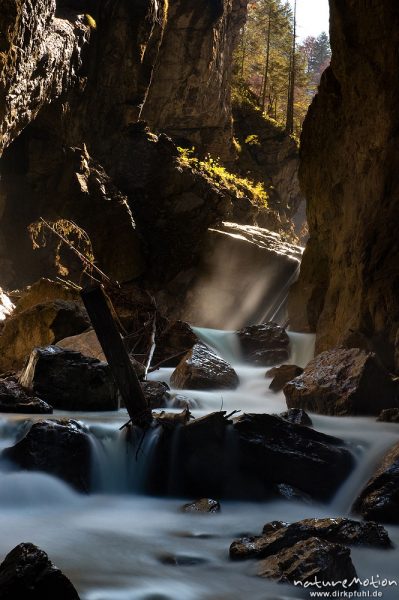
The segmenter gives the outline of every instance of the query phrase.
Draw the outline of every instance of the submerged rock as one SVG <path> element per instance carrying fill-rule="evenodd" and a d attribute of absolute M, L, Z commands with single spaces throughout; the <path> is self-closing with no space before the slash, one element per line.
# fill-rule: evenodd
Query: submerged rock
<path fill-rule="evenodd" d="M 281 391 L 287 383 L 303 373 L 303 369 L 295 365 L 282 365 L 279 367 L 275 367 L 266 372 L 266 378 L 273 378 L 269 386 L 272 391 L 277 392 Z"/>
<path fill-rule="evenodd" d="M 96 359 L 84 356 L 78 352 L 62 349 L 56 346 L 49 346 L 44 348 L 36 348 L 32 353 L 27 364 L 20 377 L 20 382 L 22 386 L 37 394 L 57 409 L 75 411 L 94 411 L 117 410 L 119 406 L 119 396 L 117 388 L 108 365 Z"/>
<path fill-rule="evenodd" d="M 380 522 L 399 524 L 399 442 L 387 453 L 382 462 L 368 482 L 353 506 L 354 511 L 359 513 L 365 518 Z"/>
<path fill-rule="evenodd" d="M 29 543 L 21 543 L 8 554 L 0 566 L 0 600 L 22 599 L 27 600 L 69 600 L 79 600 L 79 595 L 70 581 L 49 559 L 46 553 L 33 544 Z"/>
<path fill-rule="evenodd" d="M 216 513 L 221 511 L 221 507 L 219 502 L 215 500 L 207 498 L 203 498 L 194 502 L 183 505 L 182 511 L 188 513 Z"/>
<path fill-rule="evenodd" d="M 53 344 L 66 337 L 80 333 L 89 327 L 89 319 L 82 307 L 76 303 L 58 300 L 40 304 L 16 314 L 6 319 L 2 335 L 0 337 L 0 370 L 3 371 L 20 369 L 26 359 L 34 348 Z"/>
<path fill-rule="evenodd" d="M 28 395 L 24 389 L 18 383 L 14 378 L 9 377 L 4 379 L 0 379 L 0 413 L 15 413 L 38 414 L 50 414 L 53 412 L 53 408 L 48 404 L 39 398 L 33 395 Z"/>
<path fill-rule="evenodd" d="M 311 538 L 300 542 L 260 561 L 258 569 L 258 575 L 264 578 L 276 580 L 280 583 L 290 583 L 299 582 L 303 584 L 317 580 L 325 583 L 344 581 L 349 582 L 346 589 L 357 589 L 358 585 L 353 581 L 357 576 L 356 572 L 351 559 L 350 549 L 339 544 L 335 544 L 316 538 Z M 339 585 L 334 589 L 343 589 Z"/>
<path fill-rule="evenodd" d="M 24 470 L 33 471 L 41 471 L 62 479 L 80 492 L 89 492 L 91 476 L 91 443 L 88 434 L 80 424 L 73 420 L 51 421 L 47 420 L 34 423 L 23 439 L 13 446 L 4 450 L 2 456 Z"/>
<path fill-rule="evenodd" d="M 189 324 L 178 320 L 170 324 L 162 333 L 156 341 L 156 346 L 152 362 L 153 365 L 162 364 L 163 367 L 176 367 L 181 360 L 182 356 L 191 350 L 195 344 L 199 342 L 199 339 L 192 329 Z"/>
<path fill-rule="evenodd" d="M 210 390 L 223 389 L 234 389 L 238 387 L 239 383 L 239 378 L 235 371 L 226 361 L 219 357 L 205 345 L 201 343 L 196 343 L 192 349 L 181 361 L 171 376 L 171 385 L 178 389 Z"/>
<path fill-rule="evenodd" d="M 262 558 L 272 555 L 284 549 L 311 538 L 319 538 L 330 542 L 354 546 L 361 546 L 383 548 L 392 548 L 392 543 L 384 527 L 373 522 L 360 522 L 345 518 L 323 518 L 319 519 L 307 519 L 290 524 L 276 521 L 264 525 L 262 536 L 246 537 L 234 541 L 230 547 L 230 558 L 236 560 L 244 560 L 250 558 Z"/>
<path fill-rule="evenodd" d="M 279 416 L 284 419 L 290 422 L 298 425 L 309 426 L 311 427 L 313 424 L 311 419 L 305 411 L 301 409 L 290 409 L 285 412 L 281 413 Z"/>
<path fill-rule="evenodd" d="M 259 325 L 255 325 L 244 328 L 237 332 L 243 356 L 246 361 L 258 366 L 269 366 L 287 360 L 289 356 L 289 338 L 284 328 L 272 322 Z"/>
<path fill-rule="evenodd" d="M 397 388 L 390 375 L 380 363 L 374 354 L 355 348 L 338 348 L 333 350 L 324 352 L 311 361 L 300 376 L 285 385 L 284 390 L 289 408 L 301 408 L 313 412 L 331 415 L 377 415 L 385 408 L 398 408 Z"/>

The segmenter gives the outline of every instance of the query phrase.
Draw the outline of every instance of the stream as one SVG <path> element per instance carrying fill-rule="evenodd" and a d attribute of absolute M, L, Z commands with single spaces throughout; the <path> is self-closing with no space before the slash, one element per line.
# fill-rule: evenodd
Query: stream
<path fill-rule="evenodd" d="M 255 503 L 223 501 L 221 514 L 184 514 L 179 510 L 187 499 L 158 499 L 141 494 L 157 442 L 156 435 L 149 435 L 137 455 L 134 447 L 127 448 L 124 436 L 118 429 L 127 419 L 126 410 L 111 413 L 68 413 L 56 411 L 52 417 L 68 416 L 85 424 L 92 434 L 93 452 L 92 474 L 95 493 L 89 496 L 79 495 L 60 480 L 42 473 L 16 472 L 5 462 L 1 462 L 0 509 L 0 554 L 4 556 L 20 542 L 33 542 L 47 552 L 51 560 L 72 580 L 83 600 L 266 600 L 282 600 L 286 598 L 309 598 L 309 594 L 291 586 L 283 586 L 255 577 L 256 561 L 230 563 L 227 555 L 232 540 L 244 533 L 260 533 L 264 524 L 272 520 L 294 521 L 309 517 L 349 516 L 351 505 L 385 451 L 399 439 L 399 426 L 362 417 L 342 418 L 311 415 L 315 428 L 348 441 L 356 457 L 357 466 L 328 506 L 281 500 Z M 214 330 L 196 329 L 197 334 L 235 367 L 241 382 L 238 390 L 218 392 L 177 392 L 191 399 L 193 415 L 198 416 L 221 409 L 229 412 L 236 410 L 258 413 L 279 413 L 286 409 L 284 394 L 269 391 L 264 369 L 242 365 L 237 340 L 233 333 Z M 352 559 L 360 579 L 375 577 L 395 579 L 398 572 L 398 550 L 352 549 Z M 8 415 L 0 418 L 0 448 L 12 445 L 25 434 L 29 421 L 43 416 Z M 290 333 L 291 361 L 303 367 L 311 359 L 314 348 L 314 336 Z M 384 600 L 398 600 L 399 590 L 394 585 L 383 589 Z M 149 376 L 155 380 L 168 381 L 173 369 L 162 369 Z M 386 527 L 394 544 L 399 545 L 399 527 Z M 169 564 L 172 557 L 178 557 L 179 566 Z"/>

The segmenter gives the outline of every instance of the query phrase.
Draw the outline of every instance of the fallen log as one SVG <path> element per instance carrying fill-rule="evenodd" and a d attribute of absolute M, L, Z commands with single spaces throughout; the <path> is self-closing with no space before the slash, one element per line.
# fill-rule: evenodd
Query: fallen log
<path fill-rule="evenodd" d="M 113 307 L 110 300 L 106 295 L 102 285 L 95 285 L 84 288 L 80 294 L 114 378 L 126 407 L 131 421 L 139 427 L 146 428 L 152 422 L 152 414 L 144 395 L 141 386 L 123 342 L 112 314 Z"/>

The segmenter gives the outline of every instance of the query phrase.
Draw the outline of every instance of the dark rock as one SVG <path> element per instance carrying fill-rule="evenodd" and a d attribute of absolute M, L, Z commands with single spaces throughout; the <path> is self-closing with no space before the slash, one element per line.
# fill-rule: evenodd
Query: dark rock
<path fill-rule="evenodd" d="M 288 382 L 295 378 L 303 373 L 303 369 L 295 365 L 282 365 L 279 367 L 275 367 L 266 372 L 266 377 L 273 378 L 269 386 L 272 391 L 277 392 L 281 391 Z"/>
<path fill-rule="evenodd" d="M 155 381 L 148 381 L 140 383 L 143 390 L 146 399 L 151 409 L 165 408 L 171 405 L 169 391 L 169 387 L 166 383 Z"/>
<path fill-rule="evenodd" d="M 289 338 L 283 327 L 271 322 L 260 325 L 254 325 L 243 329 L 237 332 L 240 343 L 243 356 L 246 361 L 259 366 L 268 366 L 288 359 L 289 355 Z"/>
<path fill-rule="evenodd" d="M 89 321 L 86 311 L 76 303 L 59 300 L 40 304 L 16 314 L 5 321 L 3 332 L 0 338 L 0 371 L 19 370 L 26 359 L 34 348 L 53 344 L 68 336 L 80 333 L 89 327 Z"/>
<path fill-rule="evenodd" d="M 45 348 L 36 348 L 32 353 L 27 364 L 20 377 L 20 382 L 23 387 L 32 391 L 48 402 L 55 408 L 63 410 L 97 411 L 112 410 L 117 410 L 119 406 L 119 394 L 110 370 L 107 364 L 73 351 L 62 349 L 56 346 L 49 346 Z"/>
<path fill-rule="evenodd" d="M 171 385 L 178 389 L 210 390 L 215 389 L 234 389 L 238 387 L 239 383 L 239 379 L 233 368 L 224 360 L 220 358 L 212 351 L 202 343 L 196 343 L 193 348 L 181 361 L 171 376 Z"/>
<path fill-rule="evenodd" d="M 30 543 L 21 543 L 8 554 L 0 566 L 0 600 L 20 599 L 29 600 L 64 600 L 79 600 L 78 594 L 71 582 L 49 559 L 47 554 L 36 546 Z"/>
<path fill-rule="evenodd" d="M 188 324 L 182 321 L 175 321 L 167 327 L 156 341 L 156 346 L 152 362 L 155 365 L 162 364 L 163 367 L 176 367 L 179 363 L 183 355 L 190 351 L 199 340 L 197 336 Z"/>
<path fill-rule="evenodd" d="M 374 354 L 355 348 L 348 349 L 340 348 L 324 352 L 311 361 L 304 370 L 303 374 L 290 382 L 284 388 L 288 408 L 301 408 L 313 412 L 332 415 L 378 415 L 383 408 L 399 407 L 396 386 L 390 375 L 380 363 Z"/>
<path fill-rule="evenodd" d="M 2 456 L 6 459 L 11 461 L 24 470 L 44 472 L 62 479 L 79 491 L 86 492 L 90 491 L 91 467 L 91 444 L 88 434 L 78 422 L 70 420 L 63 421 L 42 421 L 34 423 L 23 439 L 13 446 L 4 450 Z"/>
<path fill-rule="evenodd" d="M 313 502 L 311 496 L 292 486 L 284 483 L 281 484 L 277 484 L 275 489 L 277 494 L 283 498 L 287 500 L 307 503 L 309 504 Z"/>
<path fill-rule="evenodd" d="M 360 513 L 364 518 L 380 522 L 399 524 L 399 444 L 396 444 L 386 455 L 380 465 L 367 484 L 354 504 L 354 511 Z"/>
<path fill-rule="evenodd" d="M 324 499 L 331 497 L 353 468 L 353 457 L 340 440 L 305 427 L 291 423 L 279 417 L 265 414 L 245 414 L 234 421 L 234 430 L 239 436 L 239 461 L 241 470 L 258 485 L 260 489 L 267 489 L 271 484 L 287 484 L 314 498 Z M 252 489 L 252 493 L 256 494 L 256 489 Z M 247 485 L 251 485 L 248 480 Z"/>
<path fill-rule="evenodd" d="M 280 414 L 279 416 L 290 422 L 298 425 L 309 426 L 311 427 L 313 424 L 311 419 L 305 411 L 301 409 L 292 408 Z"/>
<path fill-rule="evenodd" d="M 207 498 L 203 498 L 191 503 L 186 504 L 182 507 L 182 511 L 188 513 L 216 513 L 221 511 L 221 507 L 218 501 Z"/>
<path fill-rule="evenodd" d="M 0 412 L 7 413 L 45 414 L 51 414 L 53 411 L 52 407 L 39 398 L 32 395 L 28 395 L 13 377 L 9 377 L 4 379 L 0 379 Z"/>
<path fill-rule="evenodd" d="M 307 519 L 291 524 L 275 521 L 264 525 L 262 536 L 244 537 L 233 542 L 230 548 L 230 558 L 237 560 L 244 560 L 250 558 L 261 558 L 273 555 L 302 541 L 312 538 L 319 538 L 329 542 L 353 546 L 360 546 L 382 548 L 392 548 L 392 543 L 385 528 L 373 522 L 360 522 L 345 518 L 324 518 L 320 519 Z"/>
<path fill-rule="evenodd" d="M 377 421 L 384 422 L 399 423 L 399 408 L 393 408 L 389 409 L 383 409 L 377 419 Z"/>
<path fill-rule="evenodd" d="M 180 555 L 166 554 L 159 557 L 160 562 L 165 565 L 174 566 L 193 566 L 205 564 L 208 562 L 205 558 L 185 555 Z"/>
<path fill-rule="evenodd" d="M 304 584 L 317 580 L 324 583 L 344 581 L 350 582 L 345 589 L 357 589 L 358 584 L 354 583 L 350 584 L 357 576 L 355 569 L 352 562 L 349 549 L 339 544 L 333 544 L 317 538 L 312 538 L 299 542 L 293 546 L 284 549 L 272 556 L 267 557 L 259 562 L 258 575 L 264 578 L 276 580 L 280 583 L 289 583 L 300 582 Z M 335 589 L 344 589 L 339 584 Z"/>

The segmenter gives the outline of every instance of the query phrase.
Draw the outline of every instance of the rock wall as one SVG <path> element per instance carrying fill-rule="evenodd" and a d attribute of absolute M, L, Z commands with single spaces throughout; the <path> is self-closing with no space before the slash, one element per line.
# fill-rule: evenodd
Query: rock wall
<path fill-rule="evenodd" d="M 394 364 L 394 349 L 399 323 L 399 239 L 397 234 L 399 181 L 399 81 L 397 75 L 399 68 L 399 6 L 396 0 L 330 0 L 332 58 L 331 65 L 323 75 L 319 91 L 311 106 L 303 128 L 300 179 L 302 190 L 307 199 L 310 239 L 305 252 L 300 278 L 292 291 L 290 301 L 291 324 L 294 329 L 317 332 L 317 350 L 321 351 L 338 344 L 366 347 L 376 350 L 389 368 L 399 370 L 399 363 Z"/>

